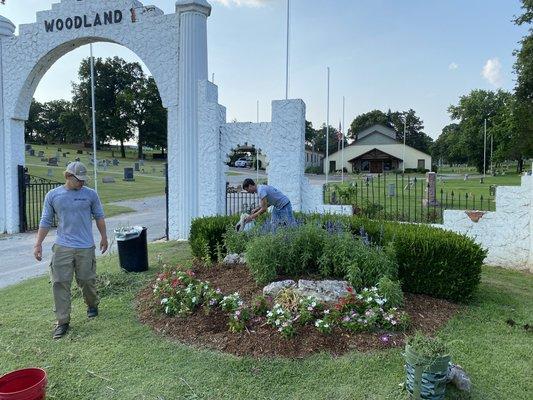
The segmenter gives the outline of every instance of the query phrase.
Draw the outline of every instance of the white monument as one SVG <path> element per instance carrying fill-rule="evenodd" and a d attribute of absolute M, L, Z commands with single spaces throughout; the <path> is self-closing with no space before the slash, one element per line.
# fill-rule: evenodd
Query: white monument
<path fill-rule="evenodd" d="M 218 88 L 208 81 L 207 38 L 207 20 L 212 8 L 206 0 L 177 0 L 175 13 L 165 15 L 158 7 L 144 5 L 137 0 L 62 0 L 49 10 L 37 12 L 36 23 L 19 25 L 18 37 L 14 35 L 16 25 L 0 15 L 0 232 L 14 233 L 19 231 L 17 165 L 24 165 L 24 124 L 27 119 L 32 98 L 38 84 L 49 68 L 62 56 L 80 46 L 94 42 L 109 42 L 121 45 L 131 50 L 146 64 L 156 81 L 163 104 L 168 113 L 169 211 L 169 235 L 171 239 L 188 239 L 191 218 L 224 213 L 226 159 L 232 148 L 245 143 L 257 146 L 269 159 L 269 183 L 278 187 L 290 197 L 294 210 L 346 212 L 341 206 L 323 206 L 321 187 L 311 187 L 303 176 L 304 161 L 305 105 L 301 100 L 273 101 L 272 106 L 272 123 L 226 123 L 225 108 L 218 104 Z"/>

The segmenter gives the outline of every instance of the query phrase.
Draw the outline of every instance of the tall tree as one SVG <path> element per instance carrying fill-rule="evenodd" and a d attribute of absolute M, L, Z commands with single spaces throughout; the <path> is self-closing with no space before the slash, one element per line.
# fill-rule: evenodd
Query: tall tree
<path fill-rule="evenodd" d="M 42 118 L 43 106 L 44 105 L 37 101 L 33 98 L 30 106 L 28 119 L 25 124 L 25 142 L 35 142 L 39 143 L 44 141 L 44 128 Z"/>
<path fill-rule="evenodd" d="M 406 122 L 406 144 L 426 153 L 430 153 L 430 147 L 433 141 L 432 138 L 423 132 L 424 127 L 423 122 L 416 114 L 415 110 L 409 109 L 408 111 L 402 112 L 397 111 L 393 112 L 390 110 L 386 113 L 380 110 L 374 110 L 357 116 L 352 122 L 350 126 L 350 138 L 357 139 L 358 133 L 371 126 L 376 124 L 380 124 L 393 129 L 396 133 L 396 140 L 403 141 L 404 121 Z"/>
<path fill-rule="evenodd" d="M 124 143 L 135 135 L 131 124 L 132 114 L 122 108 L 119 96 L 125 91 L 135 86 L 139 80 L 143 78 L 142 68 L 137 62 L 129 63 L 118 57 L 103 59 L 99 58 L 95 60 L 95 87 L 97 140 L 101 144 L 114 139 L 120 143 L 122 158 L 126 157 Z M 73 84 L 73 101 L 85 123 L 87 130 L 91 133 L 91 98 L 90 75 L 90 59 L 83 59 L 78 72 L 79 84 Z"/>
<path fill-rule="evenodd" d="M 484 168 L 484 153 L 486 162 L 485 166 L 488 167 L 490 162 L 489 158 L 490 154 L 489 150 L 490 136 L 492 134 L 495 141 L 495 146 L 498 147 L 499 141 L 495 133 L 499 130 L 505 131 L 514 129 L 514 127 L 509 125 L 509 120 L 503 117 L 512 103 L 512 94 L 501 90 L 496 92 L 476 89 L 472 91 L 467 95 L 461 96 L 457 105 L 452 105 L 447 109 L 452 119 L 459 121 L 459 125 L 461 140 L 460 142 L 463 147 L 470 165 L 476 166 L 478 172 L 483 172 Z M 485 147 L 485 134 L 484 129 L 485 119 L 487 119 L 487 143 Z"/>
<path fill-rule="evenodd" d="M 513 146 L 508 146 L 510 152 L 509 156 L 518 160 L 518 170 L 521 172 L 523 168 L 523 159 L 533 157 L 533 29 L 531 26 L 533 19 L 533 0 L 522 0 L 522 4 L 523 14 L 517 17 L 514 22 L 518 25 L 528 25 L 529 27 L 527 35 L 523 37 L 520 43 L 521 47 L 514 53 L 517 58 L 514 67 L 517 78 L 515 87 L 516 101 L 514 105 L 514 119 Z"/>
<path fill-rule="evenodd" d="M 153 77 L 142 77 L 142 79 L 137 80 L 133 86 L 127 89 L 118 96 L 118 104 L 126 114 L 130 115 L 130 127 L 137 132 L 138 150 L 138 157 L 142 159 L 143 149 L 144 145 L 161 148 L 163 154 L 167 144 L 167 140 L 166 111 L 163 107 L 157 86 Z"/>

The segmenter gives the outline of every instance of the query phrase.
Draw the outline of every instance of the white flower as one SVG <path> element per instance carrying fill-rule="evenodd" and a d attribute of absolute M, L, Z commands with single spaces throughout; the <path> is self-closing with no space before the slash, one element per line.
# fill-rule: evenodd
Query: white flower
<path fill-rule="evenodd" d="M 194 297 L 191 299 L 192 303 L 196 303 L 197 299 L 197 297 Z"/>
<path fill-rule="evenodd" d="M 323 325 L 325 329 L 326 328 L 329 328 L 329 324 L 327 323 Z"/>
<path fill-rule="evenodd" d="M 161 304 L 165 304 L 168 303 L 169 299 L 168 301 L 168 298 L 164 298 L 161 300 Z"/>
<path fill-rule="evenodd" d="M 393 319 L 392 321 L 391 319 L 391 324 L 394 325 L 398 324 L 397 323 L 397 321 Z"/>
<path fill-rule="evenodd" d="M 278 315 L 283 314 L 283 310 L 280 308 L 279 307 L 276 311 Z"/>
<path fill-rule="evenodd" d="M 308 311 L 313 311 L 313 307 L 310 306 L 308 307 L 307 308 Z"/>
<path fill-rule="evenodd" d="M 329 308 L 328 310 L 327 308 L 325 311 L 324 309 L 324 314 L 329 314 L 330 312 Z"/>
<path fill-rule="evenodd" d="M 363 300 L 363 296 L 360 294 L 359 293 L 356 297 L 361 300 L 362 298 Z"/>
<path fill-rule="evenodd" d="M 169 312 L 169 308 L 167 305 L 165 308 L 165 313 L 168 314 Z"/>
<path fill-rule="evenodd" d="M 268 311 L 267 313 L 267 317 L 272 317 L 273 315 L 272 311 Z"/>
<path fill-rule="evenodd" d="M 278 319 L 275 320 L 275 325 L 278 326 L 280 325 L 281 321 Z"/>
<path fill-rule="evenodd" d="M 311 307 L 314 307 L 312 308 L 316 307 L 316 302 L 312 302 L 311 305 Z"/>
<path fill-rule="evenodd" d="M 368 297 L 366 301 L 369 302 L 370 302 L 374 299 L 372 297 Z"/>

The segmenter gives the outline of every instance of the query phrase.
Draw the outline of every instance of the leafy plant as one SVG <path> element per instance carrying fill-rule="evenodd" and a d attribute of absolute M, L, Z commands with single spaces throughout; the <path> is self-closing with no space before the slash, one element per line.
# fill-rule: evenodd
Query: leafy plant
<path fill-rule="evenodd" d="M 449 354 L 449 349 L 447 343 L 442 340 L 438 338 L 433 338 L 426 336 L 419 331 L 416 331 L 414 335 L 408 338 L 407 343 L 420 357 L 428 358 L 431 359 L 445 356 Z"/>
<path fill-rule="evenodd" d="M 387 300 L 385 308 L 395 307 L 399 307 L 403 306 L 404 298 L 400 282 L 396 280 L 391 280 L 389 277 L 385 276 L 378 281 L 377 286 L 379 294 Z"/>

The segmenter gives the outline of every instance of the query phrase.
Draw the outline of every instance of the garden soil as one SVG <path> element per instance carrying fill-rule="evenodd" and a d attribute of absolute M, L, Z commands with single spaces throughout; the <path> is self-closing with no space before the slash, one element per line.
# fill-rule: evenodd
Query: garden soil
<path fill-rule="evenodd" d="M 160 311 L 160 306 L 153 297 L 151 284 L 139 293 L 136 304 L 137 311 L 141 322 L 152 327 L 156 332 L 171 339 L 200 348 L 208 348 L 240 356 L 301 358 L 319 352 L 327 352 L 333 355 L 340 355 L 352 351 L 369 351 L 404 346 L 406 336 L 418 329 L 429 336 L 433 334 L 458 312 L 461 306 L 448 301 L 424 295 L 405 294 L 405 310 L 411 317 L 410 329 L 406 332 L 389 332 L 379 331 L 375 332 L 353 333 L 337 328 L 329 335 L 322 334 L 313 326 L 298 327 L 296 336 L 290 339 L 285 339 L 272 327 L 265 323 L 265 318 L 256 318 L 247 325 L 246 331 L 239 333 L 228 332 L 228 317 L 220 310 L 212 311 L 208 316 L 201 310 L 188 317 L 169 317 Z M 257 296 L 262 294 L 262 287 L 257 285 L 251 276 L 247 267 L 243 265 L 233 266 L 216 265 L 212 267 L 196 265 L 194 271 L 198 279 L 210 282 L 213 286 L 221 289 L 224 294 L 239 292 L 243 300 L 249 304 Z"/>

